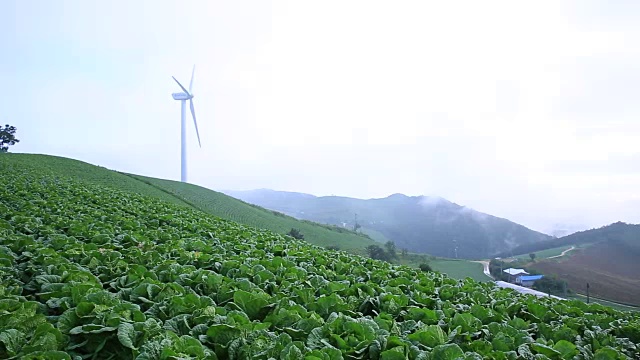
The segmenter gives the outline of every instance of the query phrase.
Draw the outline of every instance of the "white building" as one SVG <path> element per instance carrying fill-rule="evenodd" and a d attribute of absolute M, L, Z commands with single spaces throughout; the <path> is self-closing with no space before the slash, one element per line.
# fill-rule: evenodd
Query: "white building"
<path fill-rule="evenodd" d="M 528 275 L 530 274 L 523 269 L 517 268 L 509 268 L 502 271 L 510 275 L 509 278 L 509 282 L 515 283 L 519 282 L 519 280 L 520 276 L 524 275 Z"/>

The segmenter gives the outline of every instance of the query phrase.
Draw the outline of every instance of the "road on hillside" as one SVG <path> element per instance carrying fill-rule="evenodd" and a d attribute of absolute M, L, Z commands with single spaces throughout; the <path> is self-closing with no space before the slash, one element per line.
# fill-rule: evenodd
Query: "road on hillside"
<path fill-rule="evenodd" d="M 483 270 L 484 274 L 492 279 L 494 279 L 494 277 L 490 274 L 490 270 L 489 265 L 490 267 L 490 262 L 487 260 L 482 260 L 480 261 L 472 261 L 479 263 L 483 265 Z"/>
<path fill-rule="evenodd" d="M 563 251 L 561 254 L 549 257 L 546 259 L 549 259 L 561 257 L 563 256 L 570 251 L 574 250 L 575 248 L 575 246 L 572 246 L 568 249 Z"/>
<path fill-rule="evenodd" d="M 509 288 L 514 290 L 523 294 L 527 294 L 534 295 L 538 297 L 550 297 L 561 300 L 565 300 L 563 298 L 538 291 L 525 287 L 509 283 L 502 281 L 496 281 L 495 283 L 498 287 L 505 288 Z"/>

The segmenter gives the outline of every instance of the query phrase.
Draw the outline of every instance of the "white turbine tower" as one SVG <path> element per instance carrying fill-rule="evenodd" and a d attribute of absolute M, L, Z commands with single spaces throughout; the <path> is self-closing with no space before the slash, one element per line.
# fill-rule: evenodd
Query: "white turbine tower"
<path fill-rule="evenodd" d="M 188 91 L 175 77 L 172 77 L 184 92 L 178 93 L 173 93 L 172 95 L 173 99 L 181 101 L 181 182 L 187 182 L 186 137 L 186 101 L 189 100 L 190 104 L 190 108 L 194 123 L 199 145 L 201 147 L 200 139 L 197 124 L 194 108 L 192 88 L 194 78 L 195 64 L 192 71 L 192 75 Z"/>

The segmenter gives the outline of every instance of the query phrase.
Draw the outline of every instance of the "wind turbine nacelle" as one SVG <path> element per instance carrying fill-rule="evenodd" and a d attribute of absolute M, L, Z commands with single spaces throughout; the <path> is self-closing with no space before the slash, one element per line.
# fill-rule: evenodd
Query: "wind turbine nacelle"
<path fill-rule="evenodd" d="M 172 93 L 172 96 L 174 100 L 188 100 L 192 97 L 191 96 L 183 92 L 179 93 Z"/>

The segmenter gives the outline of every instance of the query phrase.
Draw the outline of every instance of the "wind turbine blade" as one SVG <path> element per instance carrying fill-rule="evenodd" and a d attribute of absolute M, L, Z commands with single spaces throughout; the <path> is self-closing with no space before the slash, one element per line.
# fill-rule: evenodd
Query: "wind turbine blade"
<path fill-rule="evenodd" d="M 172 77 L 180 87 L 183 91 L 189 95 L 190 95 L 190 92 L 186 90 L 187 89 L 183 87 L 176 78 L 172 76 Z"/>
<path fill-rule="evenodd" d="M 193 99 L 190 99 L 190 108 L 194 123 L 198 140 L 199 145 L 201 148 L 201 145 L 198 128 L 195 113 L 194 108 Z"/>
<path fill-rule="evenodd" d="M 192 90 L 193 83 L 195 70 L 195 63 L 192 70 L 192 75 L 189 88 L 189 94 L 191 94 Z"/>

